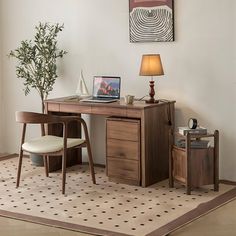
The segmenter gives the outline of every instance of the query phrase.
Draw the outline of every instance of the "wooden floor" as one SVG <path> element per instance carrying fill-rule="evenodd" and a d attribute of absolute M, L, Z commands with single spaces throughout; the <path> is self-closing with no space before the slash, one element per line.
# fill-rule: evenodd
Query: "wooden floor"
<path fill-rule="evenodd" d="M 236 236 L 236 200 L 235 200 L 221 207 L 205 216 L 202 217 L 190 224 L 169 235 L 172 236 L 197 236 L 201 235 L 214 236 L 220 236 L 224 235 L 231 236 Z M 6 218 L 0 217 L 0 229 L 1 235 L 8 236 L 39 236 L 43 235 L 52 236 L 88 236 L 88 234 L 81 233 L 40 225 Z"/>
<path fill-rule="evenodd" d="M 205 216 L 202 217 L 192 223 L 173 233 L 169 235 L 172 236 L 200 236 L 198 235 L 207 236 L 220 236 L 224 235 L 231 236 L 235 236 L 236 234 L 236 200 L 233 201 L 221 207 Z"/>

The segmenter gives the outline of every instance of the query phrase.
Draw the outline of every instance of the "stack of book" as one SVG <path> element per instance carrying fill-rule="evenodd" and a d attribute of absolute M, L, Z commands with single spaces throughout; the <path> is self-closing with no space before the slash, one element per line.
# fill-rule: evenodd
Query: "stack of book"
<path fill-rule="evenodd" d="M 208 140 L 191 140 L 191 142 L 190 147 L 193 148 L 206 148 L 210 147 L 210 141 Z M 178 140 L 177 140 L 175 144 L 177 147 L 184 148 L 186 147 L 186 140 L 182 139 Z"/>
<path fill-rule="evenodd" d="M 188 127 L 180 127 L 178 128 L 178 132 L 182 135 L 186 135 L 187 133 L 196 134 L 207 134 L 207 129 L 203 127 L 200 126 L 195 129 L 191 129 Z"/>

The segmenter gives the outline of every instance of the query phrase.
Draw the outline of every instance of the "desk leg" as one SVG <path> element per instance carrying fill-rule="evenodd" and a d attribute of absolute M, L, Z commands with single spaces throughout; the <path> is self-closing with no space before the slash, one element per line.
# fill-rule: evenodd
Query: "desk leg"
<path fill-rule="evenodd" d="M 219 191 L 219 131 L 217 130 L 215 130 L 214 135 L 214 191 Z"/>
<path fill-rule="evenodd" d="M 66 166 L 71 166 L 82 163 L 82 153 L 81 149 L 74 149 L 72 150 L 68 150 L 67 155 L 67 161 Z M 81 126 L 78 122 L 74 121 L 76 122 L 71 122 L 68 127 L 68 137 L 74 138 L 77 137 L 81 137 Z M 62 160 L 61 156 L 53 156 L 49 157 L 49 172 L 55 171 L 61 169 L 62 165 Z M 48 125 L 48 134 L 60 136 L 64 135 L 63 134 L 63 128 L 62 124 L 52 124 Z M 59 115 L 79 115 L 80 117 L 80 114 L 65 113 L 53 112 L 49 112 L 50 114 Z"/>
<path fill-rule="evenodd" d="M 191 140 L 189 132 L 186 137 L 186 151 L 187 167 L 187 176 L 186 181 L 187 195 L 190 195 L 191 193 L 192 182 L 191 169 L 191 148 L 190 144 L 191 146 Z"/>
<path fill-rule="evenodd" d="M 173 160 L 172 155 L 173 139 L 173 134 L 171 129 L 170 128 L 169 135 L 169 187 L 172 188 L 174 187 L 173 172 Z"/>

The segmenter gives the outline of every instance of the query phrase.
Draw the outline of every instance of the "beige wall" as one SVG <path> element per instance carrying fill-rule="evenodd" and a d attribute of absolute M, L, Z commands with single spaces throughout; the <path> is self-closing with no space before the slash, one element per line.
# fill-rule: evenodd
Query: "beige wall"
<path fill-rule="evenodd" d="M 49 0 L 34 1 L 30 0 L 2 0 L 3 50 L 3 56 L 17 46 L 22 39 L 30 38 L 33 33 L 33 26 L 40 21 L 60 22 L 65 24 L 65 28 L 59 37 L 60 45 L 69 52 L 60 64 L 60 75 L 50 96 L 55 97 L 74 94 L 80 69 L 82 68 L 89 88 L 91 88 L 93 75 L 120 75 L 122 79 L 122 95 L 130 93 L 140 97 L 148 93 L 148 80 L 138 75 L 141 55 L 145 53 L 161 53 L 165 72 L 164 78 L 156 78 L 156 90 L 158 98 L 176 99 L 176 126 L 185 125 L 189 117 L 197 117 L 202 126 L 206 126 L 209 130 L 220 129 L 220 174 L 222 178 L 236 181 L 236 134 L 236 127 L 234 123 L 236 116 L 235 100 L 236 89 L 235 76 L 236 72 L 235 53 L 235 0 L 218 1 L 214 0 L 175 0 L 175 28 L 176 38 L 175 42 L 165 43 L 143 43 L 133 44 L 129 43 L 128 0 Z M 5 138 L 4 151 L 17 152 L 19 136 L 19 127 L 15 124 L 14 115 L 15 110 L 29 110 L 40 111 L 40 104 L 38 96 L 34 91 L 26 98 L 22 91 L 22 82 L 16 78 L 14 68 L 14 61 L 3 57 L 4 113 L 7 122 L 4 126 L 4 132 Z M 103 162 L 105 143 L 101 137 L 105 137 L 103 130 L 105 122 L 103 117 L 92 117 L 90 124 L 94 156 L 97 162 Z"/>

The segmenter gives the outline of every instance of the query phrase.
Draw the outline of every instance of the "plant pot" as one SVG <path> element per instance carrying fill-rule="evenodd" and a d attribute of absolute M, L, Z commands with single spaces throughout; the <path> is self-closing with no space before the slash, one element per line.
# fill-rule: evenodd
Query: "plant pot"
<path fill-rule="evenodd" d="M 30 154 L 30 158 L 33 166 L 44 166 L 43 156 L 42 155 L 34 154 Z"/>

